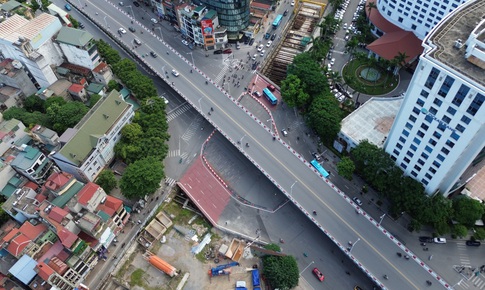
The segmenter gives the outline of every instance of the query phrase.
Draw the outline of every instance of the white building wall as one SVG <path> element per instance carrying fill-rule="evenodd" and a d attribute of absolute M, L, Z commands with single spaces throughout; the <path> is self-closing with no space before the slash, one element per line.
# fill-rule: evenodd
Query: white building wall
<path fill-rule="evenodd" d="M 47 40 L 37 51 L 38 53 L 44 56 L 44 57 L 48 63 L 54 66 L 58 66 L 60 65 L 64 62 L 62 52 L 59 51 L 56 46 L 53 42 L 52 40 Z"/>
<path fill-rule="evenodd" d="M 385 149 L 402 169 L 406 174 L 422 183 L 427 193 L 432 194 L 438 190 L 443 194 L 447 195 L 448 191 L 452 188 L 462 174 L 485 145 L 485 104 L 481 106 L 474 116 L 467 111 L 472 103 L 485 95 L 485 88 L 473 82 L 433 59 L 422 57 L 404 98 L 403 103 L 394 123 L 386 143 Z M 426 86 L 433 68 L 440 70 L 431 89 Z M 444 83 L 449 83 L 452 79 L 454 81 L 445 97 L 438 95 Z M 463 96 L 460 105 L 457 99 L 458 95 Z M 467 92 L 463 86 L 469 87 Z"/>
<path fill-rule="evenodd" d="M 91 61 L 91 57 L 87 51 L 83 49 L 79 49 L 74 46 L 62 43 L 59 44 L 59 45 L 66 58 L 69 63 L 81 66 L 87 68 L 91 69 L 91 70 L 95 68 L 99 63 Z"/>
<path fill-rule="evenodd" d="M 415 0 L 411 1 L 407 0 L 378 0 L 377 5 L 379 12 L 389 21 L 407 31 L 413 31 L 418 38 L 423 39 L 438 22 L 457 7 L 468 0 Z"/>

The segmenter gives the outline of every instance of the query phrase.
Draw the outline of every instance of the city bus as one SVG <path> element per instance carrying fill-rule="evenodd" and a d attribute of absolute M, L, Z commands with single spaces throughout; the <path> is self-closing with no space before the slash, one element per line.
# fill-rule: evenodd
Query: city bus
<path fill-rule="evenodd" d="M 273 105 L 276 105 L 278 100 L 268 88 L 264 88 L 266 89 L 263 89 L 263 94 L 268 101 Z"/>
<path fill-rule="evenodd" d="M 278 27 L 280 24 L 282 20 L 283 16 L 283 15 L 280 14 L 279 16 L 278 14 L 273 23 L 273 27 L 274 29 L 278 28 Z"/>
<path fill-rule="evenodd" d="M 321 165 L 318 161 L 314 159 L 310 162 L 313 167 L 325 178 L 326 178 L 330 175 L 329 174 Z"/>

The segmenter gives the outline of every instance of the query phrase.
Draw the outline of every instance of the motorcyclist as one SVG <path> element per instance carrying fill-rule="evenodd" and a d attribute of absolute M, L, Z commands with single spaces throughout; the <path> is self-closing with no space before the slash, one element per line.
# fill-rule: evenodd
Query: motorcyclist
<path fill-rule="evenodd" d="M 317 213 L 314 209 L 313 211 L 313 215 L 317 215 Z"/>

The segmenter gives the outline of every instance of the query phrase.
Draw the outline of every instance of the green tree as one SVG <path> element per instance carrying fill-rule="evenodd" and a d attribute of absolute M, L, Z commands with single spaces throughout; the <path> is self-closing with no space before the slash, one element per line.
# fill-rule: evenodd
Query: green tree
<path fill-rule="evenodd" d="M 328 92 L 328 86 L 326 78 L 322 73 L 320 66 L 312 57 L 310 53 L 305 52 L 297 55 L 294 59 L 292 63 L 288 67 L 287 71 L 287 75 L 295 75 L 304 83 L 307 93 L 312 97 L 314 97 L 325 92 Z"/>
<path fill-rule="evenodd" d="M 113 65 L 120 61 L 122 59 L 121 58 L 118 52 L 109 45 L 109 44 L 102 40 L 97 40 L 96 45 L 100 54 L 108 64 Z"/>
<path fill-rule="evenodd" d="M 368 17 L 370 20 L 372 9 L 377 9 L 377 7 L 375 3 L 376 2 L 368 2 L 366 6 L 366 7 L 368 10 Z"/>
<path fill-rule="evenodd" d="M 349 157 L 345 156 L 346 157 L 343 157 L 337 165 L 338 174 L 349 180 L 352 180 L 352 178 L 355 168 L 355 166 L 353 162 Z"/>
<path fill-rule="evenodd" d="M 3 202 L 1 202 L 0 205 L 0 224 L 3 224 L 9 220 L 10 218 L 9 214 L 3 210 Z"/>
<path fill-rule="evenodd" d="M 453 200 L 453 206 L 454 212 L 453 219 L 463 225 L 469 228 L 473 227 L 475 224 L 475 222 L 481 218 L 485 211 L 483 204 L 476 200 L 470 198 L 466 196 L 459 196 Z"/>
<path fill-rule="evenodd" d="M 123 141 L 127 142 L 128 143 L 134 143 L 138 141 L 142 136 L 143 135 L 143 131 L 140 125 L 136 123 L 131 123 L 126 125 L 122 128 L 121 133 Z"/>
<path fill-rule="evenodd" d="M 98 176 L 95 182 L 97 184 L 101 187 L 102 187 L 104 191 L 108 194 L 115 188 L 117 187 L 117 180 L 113 172 L 110 170 L 104 169 Z"/>
<path fill-rule="evenodd" d="M 62 106 L 60 106 L 56 103 L 51 105 L 47 110 L 47 114 L 49 118 L 53 124 L 53 128 L 58 134 L 62 134 L 67 128 L 72 128 L 84 117 L 89 108 L 82 103 L 77 101 L 69 102 Z"/>
<path fill-rule="evenodd" d="M 107 87 L 108 92 L 110 92 L 114 89 L 118 91 L 121 90 L 122 87 L 121 86 L 116 80 L 110 80 Z"/>
<path fill-rule="evenodd" d="M 161 180 L 165 177 L 164 168 L 161 162 L 152 157 L 149 157 L 144 159 L 138 160 L 128 166 L 125 171 L 120 181 L 120 186 L 122 194 L 129 199 L 133 199 L 140 198 L 146 195 L 154 193 L 158 188 Z"/>
<path fill-rule="evenodd" d="M 420 220 L 422 220 L 427 224 L 431 224 L 439 235 L 449 233 L 450 229 L 449 224 L 450 223 L 453 211 L 452 204 L 451 200 L 446 198 L 441 195 L 437 195 L 428 199 Z"/>
<path fill-rule="evenodd" d="M 73 17 L 69 14 L 68 13 L 68 17 L 72 24 L 73 28 L 78 28 L 79 26 L 79 22 Z"/>
<path fill-rule="evenodd" d="M 281 94 L 285 103 L 290 107 L 301 107 L 306 108 L 310 100 L 310 97 L 305 91 L 304 85 L 300 79 L 295 75 L 288 75 L 286 79 L 281 82 Z"/>
<path fill-rule="evenodd" d="M 460 238 L 466 237 L 468 234 L 468 230 L 466 226 L 459 224 L 457 224 L 453 226 L 453 230 L 452 233 L 456 236 Z"/>
<path fill-rule="evenodd" d="M 50 127 L 50 121 L 48 117 L 40 112 L 36 111 L 29 113 L 25 109 L 16 107 L 10 107 L 10 108 L 3 112 L 4 119 L 9 120 L 14 118 L 22 122 L 27 127 L 31 127 L 34 125 L 38 124 L 43 126 Z"/>
<path fill-rule="evenodd" d="M 263 256 L 263 274 L 267 279 L 269 283 L 273 289 L 279 288 L 280 289 L 291 289 L 297 286 L 299 279 L 299 275 L 298 266 L 296 260 L 293 256 Z"/>
<path fill-rule="evenodd" d="M 396 66 L 396 69 L 394 71 L 394 75 L 397 75 L 400 69 L 406 64 L 406 60 L 408 57 L 408 55 L 404 52 L 398 52 L 398 54 L 392 59 L 391 63 Z"/>
<path fill-rule="evenodd" d="M 140 159 L 140 157 L 142 154 L 142 148 L 140 148 L 138 144 L 134 144 L 126 143 L 122 141 L 120 141 L 115 145 L 115 149 L 114 150 L 117 157 L 122 159 L 126 164 L 130 164 Z"/>
<path fill-rule="evenodd" d="M 483 228 L 475 228 L 475 231 L 473 237 L 477 240 L 484 240 L 485 238 L 485 229 Z"/>
<path fill-rule="evenodd" d="M 89 101 L 89 108 L 92 108 L 101 98 L 102 97 L 98 94 L 94 94 L 90 96 Z"/>
<path fill-rule="evenodd" d="M 45 113 L 45 101 L 37 96 L 36 95 L 33 95 L 29 96 L 24 100 L 23 105 L 24 109 L 28 112 L 31 113 L 35 111 Z"/>
<path fill-rule="evenodd" d="M 271 243 L 273 244 L 268 244 L 264 246 L 265 249 L 270 250 L 277 252 L 281 252 L 281 249 L 279 245 L 275 244 Z"/>
<path fill-rule="evenodd" d="M 307 123 L 308 121 L 309 126 L 316 130 L 317 133 L 322 140 L 328 144 L 333 140 L 340 130 L 341 126 L 342 114 L 339 108 L 339 103 L 333 96 L 325 95 L 315 97 L 309 109 Z"/>
<path fill-rule="evenodd" d="M 63 97 L 55 96 L 54 96 L 47 99 L 44 104 L 44 112 L 46 112 L 49 107 L 54 104 L 56 104 L 61 107 L 67 103 L 64 99 Z"/>

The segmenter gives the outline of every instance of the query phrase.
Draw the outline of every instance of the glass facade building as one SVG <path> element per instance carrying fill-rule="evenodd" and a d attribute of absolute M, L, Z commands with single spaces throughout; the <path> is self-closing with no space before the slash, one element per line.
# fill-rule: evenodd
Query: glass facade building
<path fill-rule="evenodd" d="M 250 11 L 250 0 L 198 0 L 200 1 L 193 1 L 199 5 L 204 5 L 208 8 L 216 11 L 219 19 L 219 24 L 227 29 L 227 35 L 229 39 L 237 39 L 240 32 L 246 29 L 249 25 Z"/>

